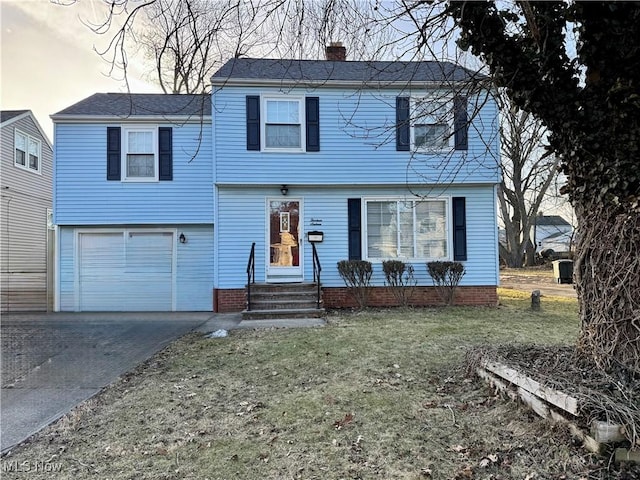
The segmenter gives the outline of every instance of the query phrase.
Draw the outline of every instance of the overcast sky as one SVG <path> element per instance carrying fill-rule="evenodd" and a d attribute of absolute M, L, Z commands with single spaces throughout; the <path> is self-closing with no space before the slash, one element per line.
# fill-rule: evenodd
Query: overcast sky
<path fill-rule="evenodd" d="M 94 45 L 103 46 L 106 38 L 97 36 L 81 23 L 80 18 L 97 21 L 101 4 L 99 0 L 84 0 L 71 7 L 55 5 L 46 0 L 0 0 L 1 51 L 0 68 L 0 104 L 2 110 L 28 109 L 32 111 L 47 135 L 53 142 L 53 125 L 49 116 L 97 92 L 115 92 L 126 91 L 123 81 L 107 77 L 109 65 L 93 51 Z M 161 91 L 142 80 L 143 74 L 135 71 L 129 77 L 132 92 L 140 93 Z"/>

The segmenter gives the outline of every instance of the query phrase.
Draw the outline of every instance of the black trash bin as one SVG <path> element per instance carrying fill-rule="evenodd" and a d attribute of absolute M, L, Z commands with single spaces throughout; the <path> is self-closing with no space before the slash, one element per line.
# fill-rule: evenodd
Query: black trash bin
<path fill-rule="evenodd" d="M 573 283 L 573 261 L 568 259 L 563 259 L 559 260 L 552 261 L 553 267 L 554 277 L 558 283 L 562 284 L 566 283 L 570 284 Z"/>

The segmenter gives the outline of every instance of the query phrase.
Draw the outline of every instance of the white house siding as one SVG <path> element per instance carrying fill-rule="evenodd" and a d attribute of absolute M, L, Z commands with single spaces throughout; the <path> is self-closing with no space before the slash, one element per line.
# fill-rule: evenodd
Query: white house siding
<path fill-rule="evenodd" d="M 256 242 L 256 282 L 265 281 L 266 231 L 265 211 L 267 198 L 283 199 L 279 189 L 281 184 L 253 188 L 224 186 L 218 188 L 218 213 L 215 248 L 217 268 L 216 289 L 232 289 L 243 288 L 246 283 L 246 266 L 252 242 Z M 320 187 L 289 185 L 288 199 L 301 199 L 303 203 L 303 215 L 304 255 L 303 259 L 304 279 L 308 281 L 313 278 L 310 246 L 306 239 L 306 233 L 311 230 L 324 231 L 324 241 L 316 246 L 322 266 L 322 284 L 327 287 L 343 287 L 344 283 L 338 274 L 336 266 L 337 262 L 348 258 L 348 236 L 347 199 L 351 198 L 404 196 L 408 199 L 416 199 L 406 187 L 344 186 Z M 426 188 L 417 184 L 411 191 L 431 197 L 466 197 L 467 243 L 468 260 L 464 262 L 466 273 L 461 284 L 468 286 L 498 285 L 497 236 L 494 185 L 438 186 Z M 415 266 L 417 277 L 422 285 L 431 285 L 425 262 L 406 259 Z M 384 285 L 380 261 L 374 265 L 374 285 Z M 321 225 L 311 225 L 312 219 L 321 220 Z"/>
<path fill-rule="evenodd" d="M 469 150 L 427 154 L 396 151 L 395 130 L 395 96 L 421 95 L 426 91 L 391 90 L 375 91 L 346 91 L 332 88 L 287 90 L 287 95 L 318 96 L 320 104 L 320 152 L 306 153 L 284 153 L 246 151 L 246 96 L 275 93 L 264 88 L 224 87 L 213 94 L 215 118 L 213 123 L 215 148 L 215 182 L 219 184 L 324 184 L 363 185 L 372 184 L 497 183 L 500 173 L 497 165 L 498 139 L 497 112 L 495 103 L 485 98 L 469 100 L 469 116 L 474 118 L 469 129 Z M 479 112 L 473 112 L 476 103 L 484 105 Z"/>
<path fill-rule="evenodd" d="M 213 267 L 213 225 L 154 225 L 148 226 L 110 227 L 96 226 L 60 227 L 59 232 L 59 310 L 64 311 L 131 311 L 136 310 L 159 311 L 210 311 L 212 307 Z M 122 241 L 123 235 L 159 235 L 163 240 L 154 243 L 158 257 L 149 258 L 149 250 L 141 250 L 138 259 L 146 262 L 142 269 L 133 274 L 120 262 L 121 258 L 112 258 L 112 264 L 97 261 L 94 266 L 97 273 L 92 279 L 91 265 L 87 265 L 87 259 L 98 258 L 89 251 L 82 251 L 82 235 L 95 239 L 97 244 L 106 236 L 110 236 L 112 245 Z M 185 235 L 186 243 L 179 243 L 180 233 Z M 170 258 L 166 255 L 167 248 L 171 248 Z M 85 259 L 84 266 L 80 261 L 83 254 Z M 89 283 L 83 286 L 85 280 Z"/>
<path fill-rule="evenodd" d="M 56 189 L 55 222 L 59 225 L 76 225 L 165 224 L 187 223 L 196 224 L 213 223 L 211 125 L 198 123 L 179 125 L 164 123 L 159 125 L 173 127 L 173 180 L 144 183 L 106 181 L 106 137 L 108 126 L 127 125 L 124 121 L 120 124 L 69 124 L 63 123 L 55 125 L 56 156 Z"/>
<path fill-rule="evenodd" d="M 1 311 L 43 311 L 47 309 L 47 209 L 52 207 L 52 150 L 31 117 L 27 116 L 4 125 L 1 129 L 1 155 L 0 176 L 1 204 L 0 217 Z M 15 129 L 39 139 L 41 143 L 41 169 L 39 173 L 14 166 L 14 141 Z"/>

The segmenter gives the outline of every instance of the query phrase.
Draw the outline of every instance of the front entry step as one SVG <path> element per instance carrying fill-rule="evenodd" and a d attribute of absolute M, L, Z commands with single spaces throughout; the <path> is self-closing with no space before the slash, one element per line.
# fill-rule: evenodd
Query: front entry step
<path fill-rule="evenodd" d="M 246 310 L 242 312 L 242 316 L 243 320 L 274 319 L 278 319 L 323 318 L 325 311 L 323 308 L 317 309 L 280 309 L 258 310 Z"/>
<path fill-rule="evenodd" d="M 314 283 L 260 283 L 252 284 L 250 290 L 250 298 L 248 302 L 251 308 L 242 312 L 243 320 L 276 319 L 322 318 L 325 314 L 320 293 L 320 305 L 318 305 L 318 285 Z"/>

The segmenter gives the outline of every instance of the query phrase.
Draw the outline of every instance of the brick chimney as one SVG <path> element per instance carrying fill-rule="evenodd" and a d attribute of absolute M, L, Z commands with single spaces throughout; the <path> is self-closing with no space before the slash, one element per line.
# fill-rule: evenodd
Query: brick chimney
<path fill-rule="evenodd" d="M 326 60 L 331 61 L 346 61 L 346 49 L 341 42 L 331 42 L 329 46 L 326 47 Z"/>

